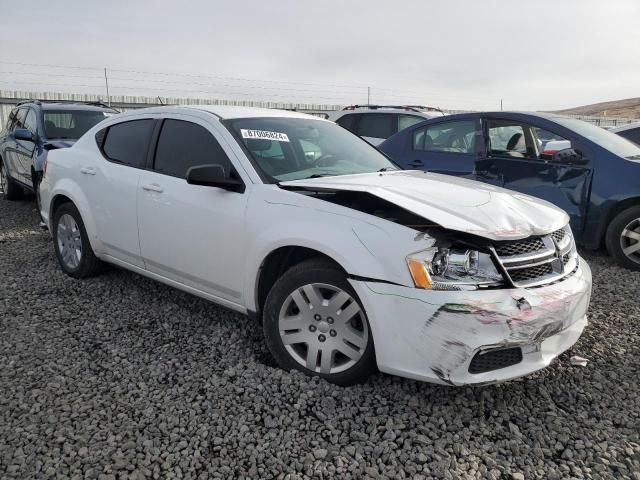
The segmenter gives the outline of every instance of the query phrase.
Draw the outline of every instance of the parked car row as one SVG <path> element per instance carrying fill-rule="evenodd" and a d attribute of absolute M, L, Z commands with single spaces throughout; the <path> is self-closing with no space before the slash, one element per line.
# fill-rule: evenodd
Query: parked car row
<path fill-rule="evenodd" d="M 106 262 L 117 265 L 250 315 L 261 322 L 269 349 L 279 364 L 345 385 L 364 380 L 373 369 L 417 379 L 453 385 L 494 383 L 526 374 L 545 366 L 576 341 L 585 327 L 591 287 L 590 269 L 577 253 L 574 239 L 593 248 L 603 241 L 617 261 L 635 269 L 640 258 L 640 204 L 636 204 L 640 148 L 611 132 L 559 116 L 500 112 L 412 118 L 402 130 L 375 148 L 330 121 L 297 113 L 237 107 L 158 107 L 109 117 L 114 111 L 99 105 L 32 104 L 18 106 L 11 116 L 0 147 L 0 170 L 5 198 L 15 198 L 19 187 L 39 191 L 39 210 L 54 239 L 54 248 L 62 270 L 79 279 L 99 273 Z M 354 127 L 369 115 L 385 115 L 397 129 L 406 109 L 352 107 Z M 31 154 L 18 159 L 10 141 L 31 142 Z M 73 148 L 52 151 L 63 141 L 79 137 Z M 35 116 L 36 128 L 25 133 L 25 118 Z"/>
<path fill-rule="evenodd" d="M 418 171 L 405 171 L 371 145 L 332 122 L 298 113 L 237 107 L 164 107 L 121 114 L 108 118 L 88 130 L 73 147 L 49 152 L 40 188 L 42 216 L 49 229 L 61 269 L 78 279 L 98 274 L 106 263 L 117 265 L 256 318 L 261 323 L 269 350 L 284 369 L 294 368 L 344 385 L 362 381 L 373 369 L 417 379 L 452 385 L 493 383 L 528 374 L 543 367 L 576 342 L 585 327 L 591 288 L 591 270 L 578 254 L 567 214 L 548 202 L 474 180 Z M 423 148 L 429 140 L 453 151 L 475 149 L 480 136 L 457 125 L 433 138 L 427 130 L 410 139 Z M 523 147 L 507 139 L 502 148 L 516 152 Z M 510 132 L 495 132 L 501 139 Z"/>

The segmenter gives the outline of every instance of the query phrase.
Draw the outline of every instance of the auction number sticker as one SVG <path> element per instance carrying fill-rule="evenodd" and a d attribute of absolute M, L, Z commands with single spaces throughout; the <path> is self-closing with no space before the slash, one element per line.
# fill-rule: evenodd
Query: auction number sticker
<path fill-rule="evenodd" d="M 242 138 L 249 139 L 261 139 L 274 140 L 284 142 L 290 142 L 287 134 L 278 132 L 266 131 L 258 130 L 240 129 Z"/>

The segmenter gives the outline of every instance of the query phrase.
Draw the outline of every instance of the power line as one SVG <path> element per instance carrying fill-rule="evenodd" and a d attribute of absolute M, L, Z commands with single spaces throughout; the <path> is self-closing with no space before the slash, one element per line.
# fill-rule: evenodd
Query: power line
<path fill-rule="evenodd" d="M 315 86 L 327 86 L 339 88 L 343 88 L 366 89 L 366 86 L 327 84 L 308 83 L 279 80 L 256 79 L 249 78 L 191 74 L 171 72 L 163 72 L 109 68 L 108 70 L 112 72 L 132 73 L 150 75 L 173 76 L 192 78 L 207 78 L 238 81 L 273 83 L 294 85 Z M 0 64 L 4 64 L 26 66 L 65 69 L 63 68 L 88 70 L 95 70 L 102 71 L 104 67 L 99 68 L 43 64 L 27 63 L 0 61 Z"/>
<path fill-rule="evenodd" d="M 404 96 L 408 93 L 421 96 L 437 96 L 449 98 L 466 99 L 477 100 L 480 95 L 465 95 L 455 94 L 433 91 L 421 91 L 375 86 L 332 84 L 324 84 L 278 80 L 258 79 L 209 75 L 150 71 L 109 68 L 109 72 L 131 73 L 145 75 L 174 76 L 188 78 L 205 78 L 221 80 L 227 80 L 247 82 L 257 82 L 288 85 L 312 86 L 324 88 L 342 88 L 357 89 L 364 92 L 367 88 L 371 88 L 375 92 L 382 91 L 400 93 Z M 102 72 L 103 68 L 73 66 L 0 61 L 0 64 L 19 65 L 24 66 L 53 68 L 64 69 L 64 68 L 86 70 L 98 70 Z M 123 79 L 134 81 L 150 81 L 147 79 L 135 79 L 125 78 Z M 252 87 L 248 86 L 245 88 L 270 88 L 268 87 Z M 162 82 L 159 80 L 152 80 L 156 82 Z M 30 72 L 27 74 L 39 74 Z M 102 78 L 101 76 L 91 78 Z M 50 72 L 46 75 L 53 75 Z"/>
<path fill-rule="evenodd" d="M 253 83 L 253 85 L 240 85 L 225 83 L 217 83 L 191 82 L 176 80 L 142 79 L 138 78 L 109 76 L 109 81 L 141 82 L 162 84 L 213 87 L 220 89 L 252 89 L 265 91 L 288 92 L 287 96 L 274 93 L 261 92 L 260 95 L 271 97 L 293 97 L 292 93 L 298 93 L 309 95 L 317 99 L 326 99 L 349 103 L 349 99 L 363 95 L 366 88 L 368 96 L 374 94 L 379 104 L 385 98 L 401 99 L 405 101 L 420 99 L 417 103 L 424 103 L 424 98 L 433 98 L 435 103 L 457 103 L 468 100 L 476 101 L 487 95 L 461 95 L 441 92 L 409 90 L 394 88 L 374 86 L 370 87 L 351 85 L 327 84 L 221 76 L 120 69 L 109 69 L 110 72 L 130 73 L 138 75 L 145 75 L 194 79 L 210 79 Z M 104 68 L 19 62 L 0 61 L 0 64 L 53 69 L 70 69 L 103 73 Z M 185 88 L 175 88 L 174 91 L 199 93 L 214 93 L 220 95 L 258 96 L 258 94 L 204 90 L 197 90 Z M 85 79 L 103 79 L 103 75 L 75 75 L 67 73 L 59 73 L 45 72 L 46 77 Z M 72 84 L 61 84 L 41 82 L 31 82 L 19 81 L 24 84 L 59 86 L 83 86 L 94 88 L 94 85 Z M 8 75 L 43 75 L 43 72 L 15 71 L 1 73 Z M 109 85 L 126 90 L 140 90 L 140 87 L 124 85 Z M 318 87 L 315 89 L 305 89 L 285 87 L 285 85 Z M 170 89 L 155 88 L 144 85 L 143 90 L 166 91 Z M 330 90 L 326 88 L 357 89 L 361 91 Z M 262 85 L 256 85 L 259 81 Z"/>

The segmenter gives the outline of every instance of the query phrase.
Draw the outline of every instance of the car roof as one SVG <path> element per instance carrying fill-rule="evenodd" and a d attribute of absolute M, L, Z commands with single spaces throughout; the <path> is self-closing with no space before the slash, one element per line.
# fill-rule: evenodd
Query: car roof
<path fill-rule="evenodd" d="M 416 107 L 384 107 L 356 106 L 351 108 L 347 108 L 329 113 L 331 118 L 336 119 L 346 115 L 353 114 L 395 113 L 395 114 L 399 113 L 416 116 L 420 116 L 427 119 L 444 116 L 444 112 L 436 109 L 426 110 L 421 110 Z"/>
<path fill-rule="evenodd" d="M 640 128 L 640 121 L 636 122 L 630 123 L 610 129 L 610 131 L 615 133 L 632 129 Z"/>
<path fill-rule="evenodd" d="M 100 111 L 118 113 L 117 110 L 98 102 L 94 103 L 86 102 L 88 103 L 69 101 L 41 100 L 34 100 L 32 101 L 23 101 L 18 103 L 15 107 L 38 107 L 44 111 L 72 110 L 85 111 Z"/>
<path fill-rule="evenodd" d="M 189 111 L 202 111 L 211 113 L 221 119 L 251 118 L 268 117 L 313 119 L 327 121 L 319 117 L 308 114 L 292 111 L 277 109 L 238 106 L 216 105 L 177 105 L 173 106 L 161 106 L 132 110 L 118 116 L 121 118 L 129 115 L 146 114 L 144 113 L 156 114 L 183 113 Z"/>
<path fill-rule="evenodd" d="M 110 112 L 117 113 L 117 110 L 111 108 L 107 106 L 91 105 L 85 104 L 63 103 L 43 103 L 38 105 L 44 111 L 68 111 L 72 110 L 77 111 L 91 111 Z"/>

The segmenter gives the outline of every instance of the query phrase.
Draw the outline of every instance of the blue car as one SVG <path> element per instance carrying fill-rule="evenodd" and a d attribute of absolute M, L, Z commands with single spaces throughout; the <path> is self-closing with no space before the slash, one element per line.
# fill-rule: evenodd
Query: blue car
<path fill-rule="evenodd" d="M 47 156 L 47 152 L 53 149 L 69 147 L 87 131 L 96 124 L 117 111 L 100 103 L 82 103 L 58 101 L 44 101 L 37 100 L 19 103 L 11 112 L 4 129 L 0 133 L 0 192 L 8 201 L 20 198 L 25 190 L 35 193 L 39 211 L 38 186 L 42 177 L 44 164 Z"/>
<path fill-rule="evenodd" d="M 611 256 L 621 265 L 634 270 L 640 270 L 640 147 L 624 138 L 594 125 L 574 119 L 551 114 L 496 112 L 459 114 L 424 121 L 399 132 L 382 143 L 379 148 L 405 169 L 415 169 L 465 177 L 513 190 L 544 199 L 564 209 L 569 215 L 576 240 L 588 249 L 595 249 L 605 244 Z"/>

